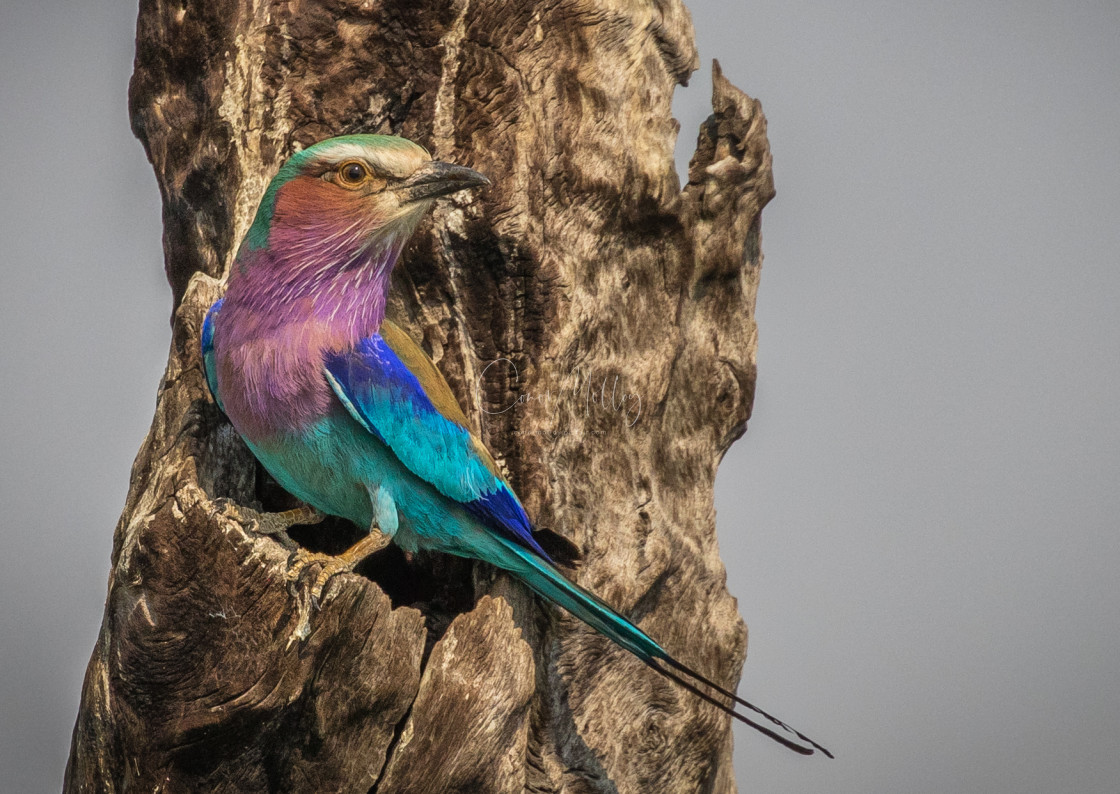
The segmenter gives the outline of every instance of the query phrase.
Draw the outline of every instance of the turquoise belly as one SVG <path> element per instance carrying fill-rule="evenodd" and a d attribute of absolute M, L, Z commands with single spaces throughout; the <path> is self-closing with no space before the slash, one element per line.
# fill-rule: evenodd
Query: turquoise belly
<path fill-rule="evenodd" d="M 339 412 L 318 422 L 303 433 L 248 444 L 255 456 L 284 489 L 306 503 L 325 513 L 346 518 L 361 527 L 371 527 L 374 517 L 373 494 L 383 488 L 396 506 L 399 528 L 393 540 L 405 550 L 429 549 L 478 558 L 483 551 L 480 546 L 490 547 L 488 534 L 466 510 L 409 471 L 389 448 L 346 414 Z"/>

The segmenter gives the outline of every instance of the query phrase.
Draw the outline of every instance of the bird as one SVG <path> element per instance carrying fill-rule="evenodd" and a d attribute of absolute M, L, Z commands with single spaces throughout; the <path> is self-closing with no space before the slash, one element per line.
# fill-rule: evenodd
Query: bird
<path fill-rule="evenodd" d="M 288 527 L 337 515 L 369 531 L 339 556 L 299 551 L 291 560 L 287 577 L 295 580 L 311 565 L 321 566 L 310 590 L 316 604 L 328 580 L 394 541 L 407 555 L 425 549 L 483 561 L 511 574 L 546 601 L 563 608 L 661 674 L 726 713 L 800 754 L 831 753 L 813 740 L 677 660 L 636 625 L 597 596 L 567 578 L 545 548 L 520 501 L 486 446 L 474 432 L 446 380 L 426 353 L 385 316 L 391 273 L 405 244 L 436 199 L 491 184 L 489 178 L 468 167 L 434 160 L 426 149 L 404 137 L 355 133 L 319 141 L 287 158 L 267 187 L 228 273 L 225 294 L 208 309 L 200 333 L 205 380 L 216 403 L 266 471 L 305 506 L 275 514 L 239 508 L 264 533 L 283 533 Z"/>

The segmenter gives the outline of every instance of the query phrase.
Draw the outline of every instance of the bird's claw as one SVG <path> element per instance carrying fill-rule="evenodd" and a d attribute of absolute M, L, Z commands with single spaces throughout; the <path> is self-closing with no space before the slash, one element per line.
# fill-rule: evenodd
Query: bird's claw
<path fill-rule="evenodd" d="M 321 605 L 321 596 L 329 580 L 338 574 L 352 570 L 353 564 L 342 558 L 323 553 L 313 552 L 300 548 L 290 556 L 286 575 L 286 579 L 293 588 L 303 577 L 304 572 L 309 568 L 316 565 L 320 566 L 318 572 L 311 582 L 310 591 L 311 602 L 315 609 L 319 609 Z"/>
<path fill-rule="evenodd" d="M 321 522 L 325 518 L 324 514 L 312 507 L 306 506 L 279 512 L 264 512 L 245 506 L 225 497 L 220 497 L 213 500 L 213 504 L 218 512 L 224 513 L 258 534 L 273 535 L 284 533 L 292 526 L 303 524 L 313 524 Z"/>
<path fill-rule="evenodd" d="M 291 585 L 300 580 L 304 571 L 312 565 L 317 564 L 321 566 L 311 585 L 310 594 L 313 605 L 318 609 L 322 593 L 330 579 L 340 573 L 353 571 L 360 562 L 371 554 L 383 549 L 391 540 L 391 536 L 382 533 L 374 526 L 368 534 L 340 555 L 332 555 L 299 549 L 294 552 L 289 559 L 287 579 Z"/>
<path fill-rule="evenodd" d="M 286 550 L 293 551 L 299 547 L 286 532 L 293 526 L 303 524 L 314 524 L 322 521 L 326 516 L 314 508 L 306 506 L 280 512 L 262 512 L 239 504 L 228 498 L 222 497 L 212 500 L 215 508 L 254 533 L 275 538 Z"/>
<path fill-rule="evenodd" d="M 237 521 L 244 523 L 245 521 L 238 504 L 232 499 L 225 497 L 216 497 L 211 500 L 212 509 L 211 515 L 220 515 L 227 516 Z"/>

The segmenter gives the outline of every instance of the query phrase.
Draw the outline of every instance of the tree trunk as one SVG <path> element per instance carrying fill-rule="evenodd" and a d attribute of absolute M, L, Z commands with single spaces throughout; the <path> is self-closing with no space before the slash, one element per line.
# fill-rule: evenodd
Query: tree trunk
<path fill-rule="evenodd" d="M 406 250 L 394 278 L 390 314 L 434 357 L 537 523 L 569 538 L 584 554 L 572 576 L 627 614 L 679 659 L 734 689 L 745 656 L 746 630 L 728 593 L 715 539 L 713 485 L 719 458 L 744 429 L 753 398 L 760 211 L 774 192 L 761 108 L 715 72 L 713 103 L 682 191 L 673 164 L 672 93 L 697 66 L 690 17 L 678 0 L 562 0 L 554 3 L 224 0 L 188 3 L 141 0 L 130 102 L 133 125 L 155 168 L 164 204 L 166 270 L 174 295 L 173 341 L 152 427 L 135 461 L 127 503 L 115 532 L 106 611 L 85 683 L 66 774 L 66 791 L 615 792 L 733 792 L 730 721 L 567 614 L 545 605 L 495 569 L 431 553 L 408 559 L 393 547 L 331 583 L 319 611 L 284 580 L 289 550 L 237 521 L 227 504 L 280 509 L 287 498 L 264 474 L 208 395 L 200 363 L 199 330 L 268 180 L 288 154 L 322 138 L 349 132 L 395 133 L 492 177 L 493 188 L 439 204 Z M 299 541 L 316 548 L 341 549 L 357 530 L 339 520 L 300 530 Z"/>

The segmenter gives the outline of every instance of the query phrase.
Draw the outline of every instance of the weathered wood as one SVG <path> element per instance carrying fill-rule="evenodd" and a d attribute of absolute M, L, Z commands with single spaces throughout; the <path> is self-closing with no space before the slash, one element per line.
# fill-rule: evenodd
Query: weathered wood
<path fill-rule="evenodd" d="M 753 396 L 760 211 L 773 193 L 765 123 L 759 106 L 715 72 L 713 105 L 682 191 L 673 166 L 672 92 L 697 65 L 689 17 L 680 2 L 563 0 L 557 3 L 219 0 L 181 4 L 142 0 L 130 100 L 133 124 L 155 168 L 164 202 L 166 268 L 176 301 L 173 342 L 151 430 L 138 455 L 124 512 L 116 529 L 105 621 L 89 665 L 66 776 L 67 791 L 685 792 L 734 790 L 729 719 L 659 677 L 567 614 L 540 605 L 517 583 L 485 566 L 426 554 L 409 560 L 393 548 L 331 583 L 318 613 L 284 579 L 288 550 L 235 521 L 225 501 L 277 509 L 285 498 L 260 470 L 207 394 L 198 353 L 199 328 L 269 177 L 294 148 L 343 132 L 392 132 L 492 176 L 493 189 L 439 205 L 409 246 L 395 277 L 390 313 L 433 355 L 538 523 L 568 537 L 584 551 L 574 576 L 630 616 L 679 658 L 733 688 L 744 658 L 747 632 L 727 591 L 715 540 L 712 484 L 720 457 L 745 426 Z M 334 520 L 299 534 L 305 543 L 341 549 L 355 529 Z"/>

